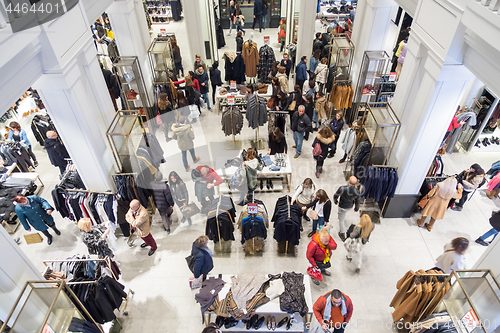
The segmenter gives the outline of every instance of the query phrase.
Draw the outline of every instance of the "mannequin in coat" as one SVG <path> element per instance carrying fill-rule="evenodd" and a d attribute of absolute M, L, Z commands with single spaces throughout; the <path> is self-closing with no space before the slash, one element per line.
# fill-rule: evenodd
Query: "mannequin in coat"
<path fill-rule="evenodd" d="M 257 45 L 252 39 L 252 35 L 251 38 L 243 44 L 243 48 L 242 55 L 244 60 L 246 71 L 246 76 L 253 78 L 257 76 L 257 66 L 259 63 L 259 57 Z"/>

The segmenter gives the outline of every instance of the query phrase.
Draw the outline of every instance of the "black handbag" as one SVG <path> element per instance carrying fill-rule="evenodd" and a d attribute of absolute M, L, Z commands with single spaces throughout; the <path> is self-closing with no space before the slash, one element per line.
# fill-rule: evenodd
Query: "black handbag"
<path fill-rule="evenodd" d="M 188 265 L 188 267 L 190 270 L 190 271 L 194 273 L 195 261 L 195 256 L 193 256 L 192 254 L 190 255 L 189 256 L 185 258 Z"/>
<path fill-rule="evenodd" d="M 353 224 L 351 224 L 348 229 L 346 233 L 346 240 L 348 237 L 349 239 L 352 232 L 353 232 L 355 227 L 357 226 Z"/>
<path fill-rule="evenodd" d="M 191 217 L 199 213 L 200 211 L 200 210 L 197 205 L 193 202 L 191 202 L 185 206 L 181 207 L 180 208 L 182 214 L 186 219 Z"/>

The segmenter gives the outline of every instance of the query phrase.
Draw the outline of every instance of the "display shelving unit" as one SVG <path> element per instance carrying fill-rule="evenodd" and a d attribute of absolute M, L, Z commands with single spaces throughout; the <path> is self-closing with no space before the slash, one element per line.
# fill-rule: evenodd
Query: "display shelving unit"
<path fill-rule="evenodd" d="M 169 23 L 172 17 L 172 13 L 171 8 L 169 1 L 157 0 L 153 1 L 143 1 L 146 7 L 147 14 L 149 15 L 152 24 L 162 24 Z"/>
<path fill-rule="evenodd" d="M 170 81 L 168 71 L 174 72 L 173 54 L 171 49 L 170 38 L 164 37 L 166 38 L 155 38 L 152 42 L 148 50 L 149 60 L 150 65 L 153 76 L 153 84 L 165 84 Z"/>
<path fill-rule="evenodd" d="M 329 60 L 331 65 L 335 64 L 335 69 L 334 82 L 350 82 L 350 77 L 351 67 L 353 59 L 355 47 L 351 40 L 347 34 L 339 34 L 332 37 L 332 46 L 330 50 L 330 55 Z"/>

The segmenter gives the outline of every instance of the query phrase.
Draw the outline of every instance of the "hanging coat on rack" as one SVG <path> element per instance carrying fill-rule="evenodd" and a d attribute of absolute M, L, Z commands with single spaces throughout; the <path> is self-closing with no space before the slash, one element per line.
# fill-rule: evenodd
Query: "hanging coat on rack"
<path fill-rule="evenodd" d="M 246 41 L 243 46 L 242 56 L 244 60 L 246 71 L 246 75 L 249 77 L 257 77 L 257 66 L 259 63 L 259 54 L 256 42 L 252 41 Z"/>
<path fill-rule="evenodd" d="M 260 82 L 267 83 L 271 83 L 272 79 L 268 76 L 272 69 L 272 66 L 276 60 L 274 52 L 272 48 L 268 45 L 265 45 L 260 48 L 259 53 L 259 65 L 257 66 L 258 72 L 258 78 Z"/>
<path fill-rule="evenodd" d="M 233 77 L 237 84 L 245 83 L 246 79 L 246 75 L 245 77 L 246 71 L 246 66 L 244 60 L 244 59 L 241 54 L 238 54 L 235 59 L 233 63 Z"/>
<path fill-rule="evenodd" d="M 236 58 L 236 53 L 233 51 L 225 51 L 223 57 L 225 61 L 225 67 L 224 65 L 225 71 L 225 78 L 224 76 L 225 81 L 228 81 L 235 80 L 235 75 L 233 67 L 234 66 L 234 62 Z M 243 71 L 244 73 L 244 68 Z"/>

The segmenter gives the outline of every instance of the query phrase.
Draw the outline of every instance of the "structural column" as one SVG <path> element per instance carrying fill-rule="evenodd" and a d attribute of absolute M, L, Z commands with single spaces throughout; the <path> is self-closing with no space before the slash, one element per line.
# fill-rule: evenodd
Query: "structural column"
<path fill-rule="evenodd" d="M 296 6 L 298 5 L 300 9 L 299 12 L 299 26 L 297 38 L 297 47 L 296 60 L 297 64 L 299 63 L 302 56 L 307 56 L 308 61 L 312 54 L 312 49 L 315 32 L 316 5 L 316 1 L 304 0 L 300 0 L 299 5 L 296 1 Z M 293 17 L 289 19 L 293 19 Z"/>
<path fill-rule="evenodd" d="M 184 12 L 183 12 L 186 29 L 187 33 L 190 52 L 192 56 L 192 61 L 189 66 L 185 68 L 185 72 L 191 70 L 191 64 L 194 63 L 194 54 L 200 54 L 205 61 L 206 57 L 206 53 L 204 39 L 203 26 L 203 22 L 202 15 L 206 16 L 209 13 L 202 13 L 201 9 L 205 7 L 203 2 L 206 0 L 183 0 L 183 6 Z"/>

